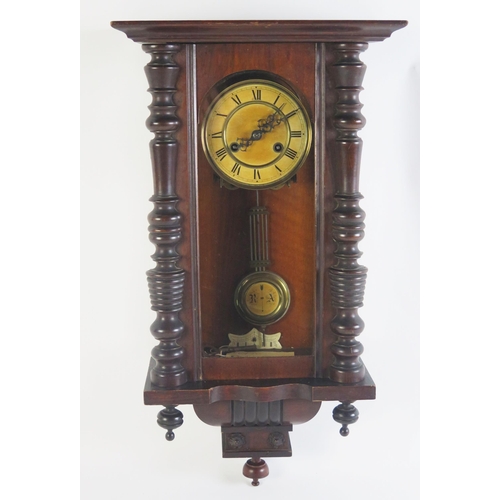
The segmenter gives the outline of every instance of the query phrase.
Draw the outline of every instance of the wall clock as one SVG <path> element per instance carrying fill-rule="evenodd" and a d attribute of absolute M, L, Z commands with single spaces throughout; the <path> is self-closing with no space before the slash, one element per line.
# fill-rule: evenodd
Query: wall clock
<path fill-rule="evenodd" d="M 357 134 L 364 124 L 359 95 L 366 67 L 359 57 L 371 42 L 381 41 L 406 25 L 406 21 L 120 21 L 111 24 L 141 46 L 152 58 L 145 68 L 152 100 L 147 126 L 154 136 L 150 144 L 153 172 L 153 210 L 149 216 L 151 241 L 155 246 L 155 267 L 147 273 L 152 306 L 157 315 L 150 331 L 159 343 L 153 349 L 144 394 L 145 404 L 164 406 L 157 418 L 169 441 L 184 421 L 178 405 L 191 404 L 201 421 L 221 428 L 223 457 L 247 458 L 242 471 L 255 485 L 270 472 L 264 458 L 291 456 L 290 432 L 294 425 L 311 420 L 325 401 L 337 401 L 332 413 L 344 437 L 359 416 L 353 402 L 375 398 L 375 385 L 360 357 L 364 350 L 358 338 L 365 326 L 357 311 L 362 305 L 367 270 L 357 262 L 361 254 L 357 246 L 364 234 L 364 213 L 360 206 L 359 179 L 362 141 Z"/>

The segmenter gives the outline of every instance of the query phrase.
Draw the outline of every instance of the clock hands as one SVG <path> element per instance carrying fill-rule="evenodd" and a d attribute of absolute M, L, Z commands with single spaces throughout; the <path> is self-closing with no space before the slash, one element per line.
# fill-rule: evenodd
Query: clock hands
<path fill-rule="evenodd" d="M 246 151 L 249 146 L 254 142 L 261 139 L 267 133 L 273 130 L 276 126 L 280 125 L 285 117 L 278 111 L 270 115 L 266 118 L 258 120 L 258 129 L 254 130 L 251 134 L 250 138 L 237 138 L 237 142 L 231 145 L 231 149 L 239 151 Z"/>

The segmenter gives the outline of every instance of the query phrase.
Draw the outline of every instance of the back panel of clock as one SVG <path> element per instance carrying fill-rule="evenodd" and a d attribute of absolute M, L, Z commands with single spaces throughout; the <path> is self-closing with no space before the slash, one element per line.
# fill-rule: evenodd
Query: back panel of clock
<path fill-rule="evenodd" d="M 270 270 L 282 276 L 290 287 L 291 301 L 288 313 L 278 322 L 267 327 L 266 333 L 282 332 L 281 343 L 284 349 L 293 349 L 295 356 L 279 358 L 224 359 L 219 357 L 202 357 L 203 379 L 232 378 L 277 378 L 314 376 L 316 262 L 314 147 L 298 173 L 295 181 L 279 189 L 258 191 L 259 203 L 269 209 L 269 230 Z M 242 189 L 233 190 L 221 187 L 199 144 L 198 151 L 198 198 L 200 310 L 201 355 L 208 349 L 228 345 L 228 333 L 240 335 L 247 333 L 252 327 L 239 316 L 234 306 L 233 296 L 238 283 L 250 270 L 248 209 L 256 205 L 257 191 Z M 198 127 L 203 119 L 203 103 L 212 86 L 238 71 L 262 70 L 278 75 L 285 80 L 306 99 L 314 123 L 315 44 L 257 44 L 202 44 L 196 46 L 197 101 L 199 106 Z"/>

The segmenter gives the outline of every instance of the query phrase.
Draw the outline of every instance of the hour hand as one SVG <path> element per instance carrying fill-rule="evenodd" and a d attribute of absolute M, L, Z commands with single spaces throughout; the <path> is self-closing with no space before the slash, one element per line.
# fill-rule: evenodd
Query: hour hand
<path fill-rule="evenodd" d="M 264 134 L 263 130 L 258 129 L 253 131 L 248 139 L 242 138 L 237 138 L 237 144 L 238 150 L 242 151 L 246 151 L 249 146 L 254 142 L 261 139 Z"/>

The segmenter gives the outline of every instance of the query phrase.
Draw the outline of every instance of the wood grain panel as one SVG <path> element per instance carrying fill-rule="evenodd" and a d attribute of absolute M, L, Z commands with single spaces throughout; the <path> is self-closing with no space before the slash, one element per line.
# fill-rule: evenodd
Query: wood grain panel
<path fill-rule="evenodd" d="M 314 372 L 314 360 L 312 355 L 310 356 L 278 357 L 260 358 L 226 358 L 208 357 L 203 359 L 203 371 L 205 380 L 232 380 L 245 379 L 250 380 L 256 378 L 265 380 L 280 379 L 287 375 L 294 378 L 304 378 L 311 377 Z"/>
<path fill-rule="evenodd" d="M 198 170 L 199 182 L 200 262 L 202 336 L 204 344 L 217 347 L 228 343 L 227 333 L 244 334 L 252 327 L 240 319 L 233 306 L 233 293 L 240 279 L 251 271 L 249 262 L 248 209 L 256 204 L 256 191 L 230 190 L 219 186 L 199 144 Z M 314 162 L 312 152 L 297 176 L 297 182 L 277 190 L 260 191 L 260 204 L 268 207 L 270 214 L 270 247 L 271 265 L 268 270 L 278 273 L 287 281 L 291 291 L 291 305 L 288 313 L 281 321 L 268 327 L 267 333 L 282 332 L 282 346 L 297 348 L 312 348 L 314 341 L 315 236 Z M 315 60 L 315 44 L 262 44 L 197 45 L 198 102 L 203 104 L 203 98 L 218 81 L 237 71 L 262 70 L 277 74 L 286 79 L 305 99 L 310 110 L 314 104 Z M 253 377 L 266 376 L 253 369 Z M 203 105 L 199 114 L 200 124 L 203 119 Z M 210 369 L 203 378 L 212 378 Z M 232 375 L 237 379 L 242 376 L 237 372 Z M 211 366 L 212 361 L 208 361 L 206 367 Z M 291 376 L 284 372 L 281 376 Z"/>

